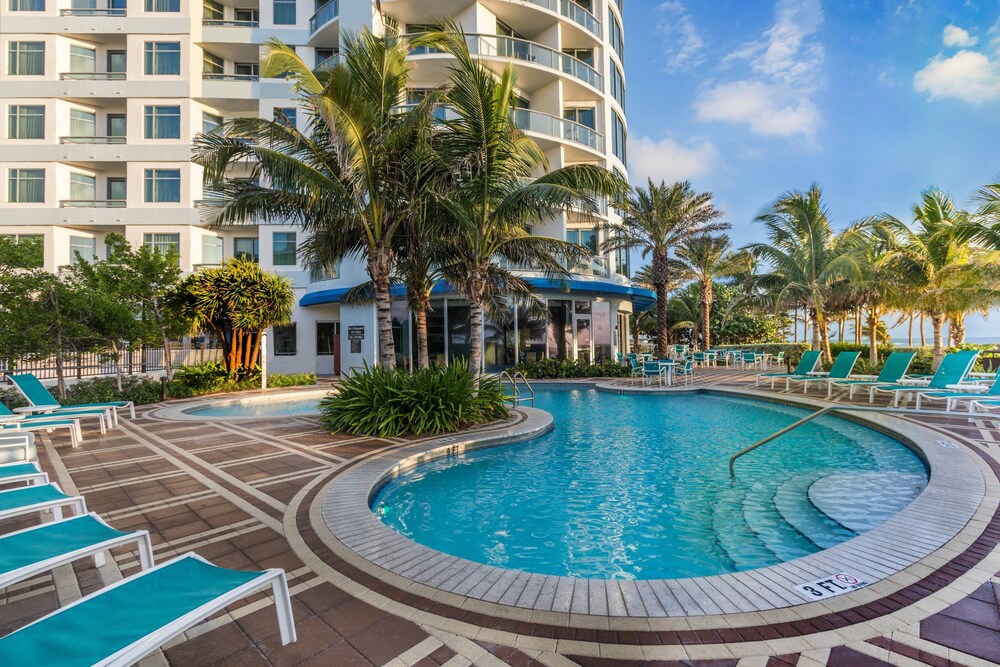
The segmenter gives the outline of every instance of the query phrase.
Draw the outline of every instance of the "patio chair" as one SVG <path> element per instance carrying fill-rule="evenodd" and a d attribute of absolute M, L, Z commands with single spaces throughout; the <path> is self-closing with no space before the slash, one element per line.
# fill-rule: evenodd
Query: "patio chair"
<path fill-rule="evenodd" d="M 784 363 L 784 351 L 779 351 L 776 356 L 772 361 L 771 365 L 780 366 Z"/>
<path fill-rule="evenodd" d="M 870 388 L 870 403 L 874 402 L 875 395 L 880 392 L 894 394 L 893 406 L 898 408 L 900 397 L 916 393 L 925 392 L 929 389 L 945 390 L 950 385 L 960 384 L 973 366 L 980 351 L 961 351 L 954 353 L 950 353 L 945 356 L 936 372 L 927 384 L 918 385 L 912 384 L 874 385 Z"/>
<path fill-rule="evenodd" d="M 99 421 L 100 429 L 102 434 L 106 434 L 108 426 L 112 425 L 112 418 L 109 410 L 103 409 L 72 410 L 55 409 L 38 414 L 18 414 L 12 411 L 0 402 L 0 422 L 7 422 L 15 425 L 41 421 L 49 421 L 63 419 L 71 419 L 78 420 L 88 417 L 96 417 Z"/>
<path fill-rule="evenodd" d="M 144 571 L 153 565 L 152 547 L 148 531 L 142 530 L 126 533 L 114 529 L 93 513 L 87 513 L 66 520 L 48 523 L 0 536 L 0 589 L 86 557 L 93 556 L 97 567 L 103 566 L 105 560 L 104 553 L 111 549 L 134 543 L 139 553 L 140 566 Z"/>
<path fill-rule="evenodd" d="M 21 431 L 50 430 L 63 428 L 68 430 L 73 448 L 77 448 L 83 439 L 81 426 L 78 418 L 68 416 L 56 418 L 42 415 L 35 419 L 28 417 L 23 418 L 19 415 L 2 415 L 2 411 L 6 409 L 4 405 L 0 413 L 0 436 L 16 433 Z M 8 423 L 2 423 L 5 417 L 17 419 Z"/>
<path fill-rule="evenodd" d="M 658 361 L 655 360 L 651 361 L 644 361 L 642 367 L 642 377 L 644 386 L 648 382 L 651 386 L 654 376 L 657 380 L 658 384 L 662 386 L 664 384 L 668 370 L 666 366 L 661 365 Z"/>
<path fill-rule="evenodd" d="M 856 388 L 897 383 L 904 377 L 916 354 L 915 352 L 894 352 L 889 355 L 877 377 L 865 379 L 851 379 L 837 380 L 831 383 L 830 390 L 828 396 L 832 395 L 832 387 L 840 388 L 847 387 L 849 391 L 848 399 L 852 399 Z"/>
<path fill-rule="evenodd" d="M 77 515 L 83 514 L 87 512 L 85 499 L 81 496 L 70 496 L 64 493 L 56 483 L 50 483 L 45 485 L 31 486 L 4 491 L 0 491 L 0 519 L 4 519 L 44 511 L 52 511 L 56 520 L 61 520 L 63 515 L 61 510 L 65 507 L 72 507 Z"/>
<path fill-rule="evenodd" d="M 762 379 L 770 380 L 772 390 L 776 380 L 789 377 L 798 377 L 805 376 L 814 371 L 820 360 L 821 351 L 808 351 L 804 352 L 798 364 L 792 373 L 761 373 L 756 376 L 755 386 L 759 386 Z"/>
<path fill-rule="evenodd" d="M 742 353 L 741 363 L 743 368 L 755 367 L 761 364 L 763 357 L 757 353 L 752 351 L 746 351 Z"/>
<path fill-rule="evenodd" d="M 8 378 L 26 398 L 32 406 L 43 407 L 52 407 L 56 409 L 67 410 L 90 409 L 101 408 L 110 410 L 114 425 L 118 423 L 118 409 L 128 409 L 130 413 L 130 418 L 135 419 L 135 412 L 134 403 L 130 401 L 116 401 L 100 403 L 81 404 L 72 406 L 62 406 L 32 373 L 25 373 L 21 374 L 9 374 Z"/>
<path fill-rule="evenodd" d="M 629 365 L 630 369 L 630 377 L 634 379 L 634 378 L 642 376 L 642 369 L 639 364 L 638 360 L 632 355 L 628 360 Z"/>
<path fill-rule="evenodd" d="M 673 375 L 677 378 L 682 379 L 685 385 L 693 383 L 694 367 L 694 361 L 686 361 L 684 365 L 675 370 Z"/>
<path fill-rule="evenodd" d="M 45 665 L 49 667 L 68 667 L 72 665 L 125 666 L 137 662 L 177 636 L 235 602 L 269 587 L 273 593 L 282 644 L 286 645 L 297 640 L 285 572 L 279 569 L 251 572 L 223 569 L 190 552 L 115 583 L 35 621 L 0 639 L 0 664 Z"/>
<path fill-rule="evenodd" d="M 983 391 L 975 392 L 971 391 L 972 386 L 959 390 L 936 392 L 923 392 L 917 394 L 915 408 L 920 410 L 922 400 L 933 401 L 937 401 L 942 400 L 946 402 L 945 410 L 949 412 L 953 411 L 954 404 L 959 401 L 969 401 L 987 398 L 1000 399 L 1000 373 L 989 388 L 982 385 Z"/>
<path fill-rule="evenodd" d="M 21 431 L 17 432 L 0 432 L 0 464 L 33 462 L 37 461 L 37 452 L 34 443 L 34 434 L 29 431 Z"/>
<path fill-rule="evenodd" d="M 692 358 L 692 362 L 697 365 L 706 366 L 708 365 L 708 355 L 703 352 L 694 352 Z"/>
<path fill-rule="evenodd" d="M 5 485 L 25 482 L 28 486 L 32 485 L 49 484 L 48 474 L 40 469 L 36 463 L 33 462 L 11 463 L 0 464 L 0 484 Z"/>
<path fill-rule="evenodd" d="M 786 391 L 791 388 L 792 383 L 801 383 L 803 387 L 803 393 L 807 393 L 811 384 L 826 384 L 829 398 L 832 391 L 832 381 L 848 378 L 860 355 L 860 351 L 848 352 L 844 351 L 838 354 L 829 372 L 825 374 L 815 374 L 799 376 L 786 376 Z"/>

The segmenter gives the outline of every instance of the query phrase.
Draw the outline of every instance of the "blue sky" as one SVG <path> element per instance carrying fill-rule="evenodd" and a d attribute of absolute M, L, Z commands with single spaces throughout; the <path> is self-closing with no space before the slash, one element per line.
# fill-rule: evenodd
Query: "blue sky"
<path fill-rule="evenodd" d="M 625 3 L 629 168 L 633 182 L 690 179 L 698 191 L 712 191 L 732 226 L 731 236 L 738 245 L 761 237 L 753 218 L 781 193 L 821 184 L 836 227 L 882 211 L 905 219 L 923 189 L 933 185 L 952 193 L 959 206 L 970 206 L 975 191 L 1000 173 L 1000 2 L 909 0 L 858 1 L 780 0 L 630 0 Z M 996 312 L 990 322 L 970 322 L 969 337 L 999 332 Z"/>

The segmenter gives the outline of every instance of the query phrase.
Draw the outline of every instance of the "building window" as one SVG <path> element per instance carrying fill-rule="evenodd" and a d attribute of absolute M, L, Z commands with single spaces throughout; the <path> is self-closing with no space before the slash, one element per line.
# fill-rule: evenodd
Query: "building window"
<path fill-rule="evenodd" d="M 608 12 L 609 40 L 611 45 L 622 61 L 624 60 L 624 40 L 622 27 L 614 13 L 609 6 Z"/>
<path fill-rule="evenodd" d="M 180 12 L 180 0 L 145 0 L 145 12 L 170 12 L 175 13 Z"/>
<path fill-rule="evenodd" d="M 75 45 L 70 45 L 70 72 L 77 73 L 91 73 L 96 72 L 96 49 L 92 48 Z"/>
<path fill-rule="evenodd" d="M 316 352 L 317 356 L 333 356 L 337 354 L 337 342 L 340 331 L 340 326 L 339 322 L 318 322 L 316 326 L 316 342 L 317 340 Z"/>
<path fill-rule="evenodd" d="M 126 179 L 122 177 L 107 178 L 107 192 L 109 201 L 125 201 L 127 192 L 126 185 Z"/>
<path fill-rule="evenodd" d="M 70 258 L 71 262 L 75 262 L 78 257 L 84 261 L 88 262 L 92 262 L 97 259 L 96 250 L 96 239 L 91 237 L 70 236 L 69 242 Z"/>
<path fill-rule="evenodd" d="M 120 50 L 109 50 L 107 53 L 107 71 L 110 73 L 125 73 L 127 66 L 127 56 L 126 51 Z"/>
<path fill-rule="evenodd" d="M 39 234 L 0 234 L 0 239 L 8 241 L 17 247 L 17 254 L 13 257 L 14 268 L 41 268 L 44 264 L 44 236 Z"/>
<path fill-rule="evenodd" d="M 45 169 L 10 169 L 8 184 L 8 201 L 12 203 L 43 203 L 45 199 Z"/>
<path fill-rule="evenodd" d="M 278 266 L 292 266 L 296 265 L 296 253 L 297 249 L 296 236 L 296 232 L 273 232 L 273 265 Z"/>
<path fill-rule="evenodd" d="M 108 136 L 113 137 L 126 137 L 127 125 L 126 115 L 122 114 L 108 114 L 107 121 Z"/>
<path fill-rule="evenodd" d="M 146 106 L 144 113 L 144 136 L 148 139 L 180 139 L 180 106 Z"/>
<path fill-rule="evenodd" d="M 10 0 L 9 5 L 10 11 L 45 11 L 45 0 Z"/>
<path fill-rule="evenodd" d="M 203 74 L 219 75 L 224 73 L 224 59 L 221 57 L 207 51 L 203 51 Z"/>
<path fill-rule="evenodd" d="M 609 67 L 611 74 L 610 81 L 611 89 L 611 93 L 613 97 L 624 110 L 625 106 L 625 82 L 623 73 L 616 63 L 612 60 Z"/>
<path fill-rule="evenodd" d="M 295 323 L 281 326 L 274 326 L 272 330 L 274 341 L 274 352 L 275 356 L 295 356 L 297 353 L 297 328 Z"/>
<path fill-rule="evenodd" d="M 221 126 L 224 121 L 223 117 L 218 115 L 212 114 L 207 112 L 203 112 L 203 127 L 202 129 L 203 133 L 208 134 Z"/>
<path fill-rule="evenodd" d="M 293 128 L 296 127 L 297 110 L 294 106 L 289 108 L 274 108 L 273 113 L 274 122 Z"/>
<path fill-rule="evenodd" d="M 234 65 L 234 71 L 236 75 L 244 77 L 259 77 L 259 64 L 255 62 L 236 62 Z"/>
<path fill-rule="evenodd" d="M 315 62 L 317 68 L 322 67 L 328 61 L 339 54 L 339 50 L 331 48 L 317 48 L 315 52 Z"/>
<path fill-rule="evenodd" d="M 275 25 L 294 25 L 296 22 L 296 4 L 295 0 L 274 0 L 273 10 L 274 14 L 273 20 Z"/>
<path fill-rule="evenodd" d="M 249 259 L 255 262 L 259 262 L 259 239 L 256 237 L 240 237 L 234 239 L 234 257 Z"/>
<path fill-rule="evenodd" d="M 76 172 L 70 173 L 70 200 L 77 201 L 94 201 L 96 198 L 96 179 L 94 176 Z"/>
<path fill-rule="evenodd" d="M 180 246 L 180 233 L 145 233 L 143 236 L 143 245 L 162 255 L 167 255 L 172 252 L 179 256 Z"/>
<path fill-rule="evenodd" d="M 13 41 L 9 43 L 8 74 L 13 75 L 44 75 L 45 53 L 45 42 L 29 42 Z"/>
<path fill-rule="evenodd" d="M 572 108 L 564 110 L 564 118 L 592 129 L 596 129 L 596 110 L 593 108 Z"/>
<path fill-rule="evenodd" d="M 223 264 L 223 238 L 206 235 L 202 237 L 202 263 L 206 265 L 216 266 Z"/>
<path fill-rule="evenodd" d="M 144 201 L 151 203 L 180 203 L 180 169 L 146 169 L 144 176 Z"/>
<path fill-rule="evenodd" d="M 96 115 L 95 113 L 77 109 L 70 109 L 70 136 L 75 137 L 96 137 Z"/>
<path fill-rule="evenodd" d="M 598 237 L 596 229 L 577 229 L 573 230 L 567 230 L 566 235 L 567 242 L 582 246 L 592 253 L 597 253 L 597 243 Z"/>
<path fill-rule="evenodd" d="M 624 122 L 617 112 L 613 112 L 612 117 L 612 148 L 614 155 L 620 159 L 623 164 L 627 164 L 626 144 L 627 138 L 627 134 Z"/>
<path fill-rule="evenodd" d="M 569 49 L 563 49 L 564 54 L 579 60 L 592 67 L 594 66 L 594 50 L 589 48 L 585 49 L 581 48 L 573 48 Z"/>
<path fill-rule="evenodd" d="M 41 105 L 13 105 L 9 107 L 8 126 L 8 138 L 13 139 L 44 139 L 45 119 L 45 107 Z"/>
<path fill-rule="evenodd" d="M 311 267 L 310 272 L 310 282 L 317 282 L 329 280 L 334 280 L 339 278 L 339 262 L 333 262 L 335 263 Z"/>
<path fill-rule="evenodd" d="M 220 3 L 213 0 L 204 0 L 203 5 L 203 20 L 216 21 L 224 20 L 224 6 Z"/>
<path fill-rule="evenodd" d="M 252 8 L 236 8 L 234 14 L 236 21 L 240 22 L 257 24 L 259 21 L 259 10 Z"/>
<path fill-rule="evenodd" d="M 144 48 L 144 66 L 146 75 L 180 75 L 180 42 L 146 42 Z"/>

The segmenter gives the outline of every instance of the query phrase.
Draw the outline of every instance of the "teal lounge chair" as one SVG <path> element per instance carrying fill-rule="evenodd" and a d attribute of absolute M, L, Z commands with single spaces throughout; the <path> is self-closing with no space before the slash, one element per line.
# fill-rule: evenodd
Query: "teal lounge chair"
<path fill-rule="evenodd" d="M 930 380 L 928 384 L 923 385 L 905 384 L 881 385 L 873 385 L 870 389 L 870 403 L 874 403 L 875 393 L 894 393 L 894 407 L 898 407 L 900 397 L 916 393 L 925 392 L 929 389 L 934 390 L 944 390 L 950 385 L 959 384 L 970 371 L 979 355 L 979 351 L 962 351 L 954 353 L 947 354 L 942 361 L 937 371 Z"/>
<path fill-rule="evenodd" d="M 849 352 L 845 351 L 838 354 L 828 374 L 820 375 L 813 375 L 791 376 L 786 377 L 786 391 L 790 389 L 793 382 L 803 384 L 803 393 L 807 393 L 810 384 L 825 384 L 828 388 L 828 398 L 832 393 L 832 381 L 847 379 L 852 371 L 860 355 L 859 351 Z"/>
<path fill-rule="evenodd" d="M 101 408 L 110 411 L 114 425 L 118 422 L 118 409 L 129 409 L 131 418 L 135 419 L 135 411 L 133 401 L 116 401 L 101 403 L 82 404 L 71 406 L 62 406 L 32 373 L 24 373 L 22 374 L 10 374 L 6 376 L 25 397 L 33 407 L 49 407 L 66 411 L 73 410 L 83 410 Z"/>
<path fill-rule="evenodd" d="M 104 553 L 113 548 L 135 543 L 138 550 L 141 568 L 145 570 L 153 565 L 152 545 L 147 531 L 141 530 L 128 533 L 115 530 L 93 513 L 87 513 L 65 520 L 44 524 L 5 535 L 0 538 L 0 589 L 86 557 L 93 556 L 97 567 L 104 565 Z"/>
<path fill-rule="evenodd" d="M 79 420 L 88 417 L 96 417 L 99 421 L 101 433 L 105 435 L 108 426 L 112 425 L 112 418 L 109 410 L 103 409 L 91 409 L 75 411 L 67 409 L 54 410 L 39 414 L 18 414 L 12 411 L 0 402 L 0 423 L 6 423 L 23 426 L 32 422 L 62 420 L 66 419 Z"/>
<path fill-rule="evenodd" d="M 79 418 L 66 416 L 57 418 L 43 415 L 35 416 L 38 418 L 26 417 L 22 418 L 18 415 L 0 415 L 0 436 L 26 431 L 62 429 L 67 429 L 70 435 L 73 448 L 77 448 L 83 437 Z M 4 424 L 5 418 L 13 420 Z M 0 413 L 7 409 L 4 405 L 0 411 Z"/>
<path fill-rule="evenodd" d="M 4 485 L 24 482 L 29 485 L 34 485 L 49 484 L 48 474 L 40 470 L 36 462 L 27 462 L 17 463 L 10 463 L 0 464 L 0 484 Z"/>
<path fill-rule="evenodd" d="M 918 393 L 915 408 L 920 410 L 922 400 L 944 400 L 946 403 L 946 412 L 952 412 L 956 402 L 961 401 L 1000 399 L 1000 373 L 989 388 L 978 393 L 964 390 L 960 390 L 937 392 L 928 392 Z"/>
<path fill-rule="evenodd" d="M 54 483 L 44 485 L 24 487 L 6 491 L 0 491 L 0 519 L 4 519 L 44 511 L 52 511 L 57 520 L 62 520 L 62 507 L 72 507 L 77 515 L 86 513 L 86 502 L 82 496 L 70 496 L 66 494 Z"/>
<path fill-rule="evenodd" d="M 814 371 L 820 360 L 821 351 L 808 351 L 804 352 L 798 364 L 792 373 L 762 373 L 757 375 L 755 385 L 758 387 L 762 379 L 769 379 L 771 383 L 772 390 L 776 380 L 791 377 L 798 377 L 805 376 Z"/>
<path fill-rule="evenodd" d="M 852 399 L 856 388 L 897 383 L 904 377 L 916 354 L 915 352 L 892 352 L 886 360 L 878 376 L 873 379 L 848 379 L 831 382 L 830 395 L 833 387 L 849 387 L 848 399 Z"/>
<path fill-rule="evenodd" d="M 74 602 L 0 639 L 0 665 L 43 665 L 47 667 L 120 666 L 136 663 L 170 640 L 235 602 L 264 589 L 271 588 L 275 602 L 282 644 L 294 643 L 296 636 L 285 572 L 279 569 L 251 572 L 224 569 L 213 565 L 193 553 L 189 553 L 122 580 Z"/>

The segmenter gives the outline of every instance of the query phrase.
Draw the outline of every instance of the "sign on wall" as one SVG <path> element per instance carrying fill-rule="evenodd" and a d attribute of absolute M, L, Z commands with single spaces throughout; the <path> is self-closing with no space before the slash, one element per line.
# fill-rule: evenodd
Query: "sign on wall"
<path fill-rule="evenodd" d="M 350 353 L 361 353 L 361 344 L 365 337 L 365 325 L 352 325 L 347 327 L 348 340 L 350 341 Z"/>

